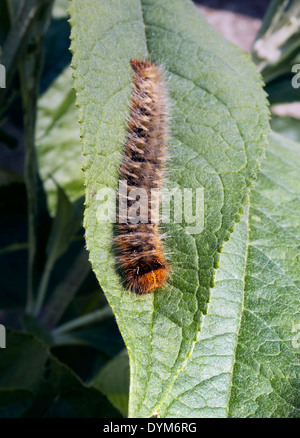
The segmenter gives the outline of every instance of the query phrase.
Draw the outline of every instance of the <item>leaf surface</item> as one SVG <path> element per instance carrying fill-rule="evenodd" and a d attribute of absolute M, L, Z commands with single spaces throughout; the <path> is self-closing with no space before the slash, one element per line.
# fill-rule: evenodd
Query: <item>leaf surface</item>
<path fill-rule="evenodd" d="M 202 316 L 206 311 L 215 270 L 219 260 L 219 252 L 241 214 L 263 153 L 268 113 L 261 82 L 248 56 L 226 41 L 207 24 L 190 1 L 127 0 L 119 2 L 89 0 L 84 2 L 73 0 L 71 4 L 72 45 L 75 86 L 80 114 L 83 142 L 86 195 L 85 225 L 87 245 L 94 270 L 113 309 L 129 352 L 131 373 L 129 416 L 149 417 L 158 409 L 191 352 L 201 324 Z M 112 250 L 113 228 L 111 223 L 101 223 L 96 219 L 102 207 L 96 193 L 102 188 L 118 188 L 118 168 L 121 162 L 132 89 L 132 72 L 129 61 L 133 58 L 149 58 L 156 63 L 164 66 L 170 103 L 171 133 L 168 145 L 167 184 L 168 188 L 204 188 L 204 230 L 198 234 L 188 234 L 186 223 L 163 226 L 168 236 L 166 245 L 170 258 L 172 274 L 167 286 L 148 296 L 136 296 L 123 289 L 122 280 L 116 272 L 115 257 Z"/>
<path fill-rule="evenodd" d="M 161 410 L 162 417 L 231 417 L 284 418 L 299 417 L 299 388 L 300 377 L 299 360 L 300 356 L 299 241 L 300 218 L 299 198 L 300 188 L 298 167 L 300 163 L 300 145 L 272 132 L 263 167 L 250 198 L 250 210 L 238 225 L 230 240 L 224 247 L 216 277 L 216 285 L 213 290 L 208 313 L 205 317 L 202 329 L 192 355 L 186 367 L 179 375 Z"/>

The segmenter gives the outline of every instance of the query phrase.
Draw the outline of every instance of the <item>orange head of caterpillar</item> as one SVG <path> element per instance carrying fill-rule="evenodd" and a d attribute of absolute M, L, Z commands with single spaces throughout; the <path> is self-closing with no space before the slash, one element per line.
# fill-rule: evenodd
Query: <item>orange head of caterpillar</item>
<path fill-rule="evenodd" d="M 148 260 L 147 262 L 141 261 L 134 267 L 128 272 L 127 282 L 130 289 L 138 293 L 142 294 L 146 294 L 151 292 L 157 289 L 162 286 L 165 282 L 168 276 L 168 269 L 166 263 L 157 259 L 150 262 Z"/>

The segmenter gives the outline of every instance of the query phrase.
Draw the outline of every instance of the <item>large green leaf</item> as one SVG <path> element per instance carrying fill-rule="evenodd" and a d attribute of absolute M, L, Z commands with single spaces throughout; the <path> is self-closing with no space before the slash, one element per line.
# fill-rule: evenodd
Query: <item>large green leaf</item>
<path fill-rule="evenodd" d="M 220 267 L 217 271 L 216 278 L 216 284 L 213 290 L 207 314 L 204 319 L 203 325 L 191 357 L 183 371 L 179 375 L 171 391 L 161 407 L 160 416 L 165 417 L 214 417 L 218 418 L 227 416 L 232 377 L 232 372 L 235 356 L 235 351 L 243 305 L 244 279 L 247 250 L 248 222 L 248 208 L 231 238 L 225 245 L 220 258 Z"/>
<path fill-rule="evenodd" d="M 80 113 L 85 161 L 86 206 L 85 223 L 87 244 L 93 268 L 114 311 L 129 352 L 131 373 L 129 416 L 151 416 L 159 407 L 191 352 L 199 330 L 203 314 L 206 310 L 215 269 L 218 265 L 219 252 L 241 214 L 263 153 L 268 113 L 262 85 L 248 56 L 226 41 L 207 24 L 190 1 L 126 0 L 118 2 L 90 0 L 84 2 L 73 0 L 71 5 L 72 44 L 75 85 Z M 97 213 L 102 207 L 95 194 L 102 187 L 117 188 L 119 167 L 126 134 L 126 124 L 132 87 L 132 72 L 129 61 L 133 58 L 148 58 L 165 66 L 171 111 L 171 137 L 169 141 L 168 187 L 205 188 L 204 231 L 197 235 L 188 234 L 184 224 L 170 225 L 164 229 L 168 234 L 167 246 L 173 273 L 168 285 L 155 293 L 145 296 L 136 296 L 125 291 L 115 268 L 115 258 L 112 251 L 113 228 L 111 224 L 97 222 Z"/>
<path fill-rule="evenodd" d="M 300 417 L 299 390 L 300 375 L 299 366 L 300 351 L 299 338 L 300 327 L 299 284 L 299 233 L 300 219 L 299 199 L 300 187 L 299 183 L 300 145 L 272 133 L 267 151 L 267 158 L 250 199 L 250 211 L 238 225 L 231 239 L 224 247 L 216 277 L 216 285 L 213 291 L 208 314 L 204 319 L 203 327 L 190 360 L 179 376 L 161 409 L 161 415 L 169 417 Z"/>
<path fill-rule="evenodd" d="M 299 367 L 300 351 L 297 339 L 300 327 L 300 279 L 299 260 L 300 238 L 300 205 L 299 201 L 300 185 L 299 173 L 300 159 L 300 144 L 292 142 L 276 134 L 272 134 L 267 152 L 267 158 L 251 198 L 249 242 L 245 280 L 245 288 L 244 309 L 237 348 L 229 412 L 230 416 L 249 417 L 300 417 L 300 371 Z"/>

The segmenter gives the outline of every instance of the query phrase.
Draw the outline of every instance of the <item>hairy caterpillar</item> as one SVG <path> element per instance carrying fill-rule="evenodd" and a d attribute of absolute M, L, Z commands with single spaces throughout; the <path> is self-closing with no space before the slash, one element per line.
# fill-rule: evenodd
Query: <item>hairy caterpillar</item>
<path fill-rule="evenodd" d="M 124 274 L 126 286 L 137 293 L 146 294 L 162 286 L 166 281 L 168 274 L 168 269 L 158 225 L 159 194 L 155 191 L 161 189 L 166 155 L 167 131 L 167 108 L 163 77 L 160 68 L 149 61 L 132 59 L 131 63 L 134 73 L 134 90 L 130 105 L 130 116 L 127 127 L 127 136 L 124 157 L 119 170 L 120 180 L 126 183 L 126 190 L 123 196 L 119 194 L 119 210 L 115 241 L 119 264 Z M 138 198 L 130 194 L 141 192 L 146 193 L 146 205 L 140 208 L 139 224 L 135 221 L 131 209 Z M 124 201 L 127 207 L 122 211 L 120 206 Z"/>

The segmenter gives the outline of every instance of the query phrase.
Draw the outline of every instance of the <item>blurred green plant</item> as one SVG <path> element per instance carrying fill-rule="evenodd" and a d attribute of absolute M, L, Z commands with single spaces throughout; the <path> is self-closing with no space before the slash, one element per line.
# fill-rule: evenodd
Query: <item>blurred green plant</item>
<path fill-rule="evenodd" d="M 0 322 L 8 326 L 35 336 L 8 332 L 9 350 L 1 350 L 0 417 L 37 416 L 49 417 L 86 416 L 104 417 L 120 415 L 98 389 L 89 388 L 87 384 L 100 369 L 123 349 L 124 345 L 109 307 L 91 269 L 84 243 L 82 223 L 84 209 L 79 130 L 69 67 L 65 69 L 70 60 L 68 15 L 66 11 L 68 1 L 52 1 L 29 1 L 1 3 L 1 18 L 10 16 L 11 26 L 7 29 L 7 20 L 1 22 L 2 61 L 7 67 L 8 77 L 7 88 L 1 91 L 2 132 L 11 131 L 11 125 L 17 134 L 16 144 L 25 142 L 25 156 L 24 175 L 3 167 L 0 172 L 1 210 L 1 265 Z M 9 373 L 13 360 L 24 380 L 17 383 Z M 61 368 L 60 375 L 48 368 L 50 359 Z M 71 367 L 60 364 L 51 354 L 48 348 Z M 82 411 L 82 396 L 87 400 L 86 411 Z M 28 345 L 26 361 L 20 350 Z M 31 368 L 37 376 L 31 378 L 26 374 Z M 23 120 L 15 119 L 17 112 L 23 114 Z M 64 41 L 57 37 L 64 28 Z M 40 83 L 45 92 L 39 97 Z M 38 355 L 46 359 L 37 364 Z"/>
<path fill-rule="evenodd" d="M 300 63 L 300 4 L 299 0 L 272 0 L 272 1 L 267 11 L 260 30 L 253 45 L 252 55 L 261 73 L 266 84 L 266 89 L 271 104 L 300 101 L 300 88 L 295 88 L 291 86 L 292 79 L 296 72 L 292 67 Z"/>

